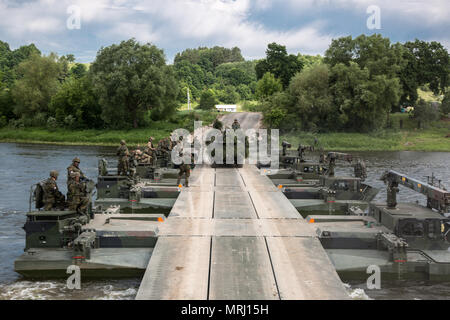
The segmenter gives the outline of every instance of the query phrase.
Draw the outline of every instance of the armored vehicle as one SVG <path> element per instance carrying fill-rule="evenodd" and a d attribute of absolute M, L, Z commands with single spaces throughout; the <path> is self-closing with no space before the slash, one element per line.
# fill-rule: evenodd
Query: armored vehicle
<path fill-rule="evenodd" d="M 216 150 L 212 150 L 211 155 L 212 156 L 211 163 L 211 167 L 235 167 L 242 168 L 246 158 L 248 157 L 248 150 L 249 146 L 248 137 L 239 137 L 239 134 L 235 134 L 233 138 L 231 143 L 227 141 L 227 135 L 237 131 L 232 129 L 225 129 L 221 130 L 222 134 L 222 152 L 223 158 L 219 160 L 216 159 Z M 205 144 L 209 145 L 215 141 L 215 137 L 211 137 L 213 138 Z"/>
<path fill-rule="evenodd" d="M 446 191 L 442 186 L 423 182 L 394 171 L 388 171 L 381 178 L 387 185 L 387 203 L 371 203 L 368 213 L 352 208 L 348 216 L 323 216 L 311 215 L 306 218 L 309 222 L 314 223 L 321 242 L 341 277 L 346 280 L 353 279 L 368 279 L 367 271 L 369 266 L 376 266 L 382 273 L 382 279 L 401 279 L 450 280 L 450 244 L 449 240 L 450 224 L 449 214 L 450 206 L 450 192 Z M 427 206 L 416 203 L 397 203 L 396 197 L 400 185 L 407 187 L 427 197 Z"/>
<path fill-rule="evenodd" d="M 332 177 L 322 175 L 319 179 L 319 183 L 315 185 L 295 187 L 284 187 L 283 191 L 286 196 L 296 208 L 304 217 L 310 214 L 346 214 L 351 207 L 358 206 L 361 210 L 365 210 L 369 207 L 369 202 L 375 198 L 379 190 L 368 185 L 362 182 L 360 178 L 350 177 Z"/>
<path fill-rule="evenodd" d="M 15 261 L 15 271 L 28 278 L 50 278 L 67 277 L 67 268 L 73 264 L 81 268 L 83 278 L 120 277 L 127 277 L 143 274 L 147 265 L 156 242 L 157 224 L 164 219 L 164 215 L 145 214 L 135 215 L 129 215 L 119 214 L 119 207 L 114 207 L 102 212 L 94 212 L 91 200 L 93 189 L 93 182 L 88 182 L 87 194 L 88 200 L 88 215 L 75 211 L 68 210 L 48 211 L 42 209 L 42 193 L 33 191 L 39 186 L 32 188 L 30 196 L 30 207 L 24 227 L 26 234 L 25 253 Z M 142 221 L 148 221 L 144 225 Z"/>
<path fill-rule="evenodd" d="M 112 206 L 120 206 L 121 212 L 128 213 L 151 212 L 168 214 L 178 196 L 180 191 L 176 183 L 178 170 L 174 168 L 172 164 L 168 167 L 158 167 L 158 164 L 148 164 L 136 163 L 130 176 L 118 176 L 115 169 L 108 169 L 108 162 L 104 159 L 99 160 L 99 173 L 97 187 L 97 198 L 95 205 L 97 211 L 102 211 Z"/>
<path fill-rule="evenodd" d="M 375 198 L 379 190 L 363 183 L 366 173 L 361 174 L 362 177 L 348 177 L 344 176 L 336 177 L 335 172 L 336 161 L 341 160 L 351 163 L 353 160 L 353 156 L 349 154 L 333 152 L 328 153 L 327 157 L 322 159 L 322 163 L 316 163 L 303 160 L 302 151 L 297 155 L 291 157 L 297 159 L 292 165 L 288 172 L 284 171 L 278 172 L 274 174 L 268 174 L 274 184 L 282 188 L 285 195 L 304 217 L 310 214 L 346 214 L 350 208 L 357 206 L 362 210 L 367 210 L 369 203 Z M 310 147 L 300 146 L 298 150 L 303 150 Z M 289 150 L 283 150 L 283 154 L 288 154 Z M 287 147 L 287 143 L 283 142 L 283 148 Z"/>

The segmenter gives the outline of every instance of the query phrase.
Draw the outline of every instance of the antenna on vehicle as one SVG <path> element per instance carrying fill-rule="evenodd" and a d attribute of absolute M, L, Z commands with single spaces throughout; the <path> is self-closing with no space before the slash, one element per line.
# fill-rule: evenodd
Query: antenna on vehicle
<path fill-rule="evenodd" d="M 190 93 L 190 91 L 188 87 L 187 89 L 187 96 L 188 110 L 192 109 L 191 108 Z"/>

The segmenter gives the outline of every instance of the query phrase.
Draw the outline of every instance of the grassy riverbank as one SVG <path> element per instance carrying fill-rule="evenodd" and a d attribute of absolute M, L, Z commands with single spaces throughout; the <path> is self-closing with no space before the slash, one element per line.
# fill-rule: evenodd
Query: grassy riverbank
<path fill-rule="evenodd" d="M 287 134 L 280 137 L 280 141 L 288 141 L 296 148 L 299 143 L 312 145 L 316 136 L 320 145 L 326 150 L 357 151 L 441 151 L 450 152 L 450 138 L 445 138 L 450 132 L 450 122 L 441 121 L 430 124 L 427 129 L 417 129 L 417 122 L 406 115 L 392 115 L 393 123 L 393 129 L 368 134 L 350 133 L 328 133 L 316 134 L 303 132 Z M 182 112 L 176 121 L 164 121 L 152 123 L 150 127 L 130 130 L 73 130 L 59 129 L 51 131 L 44 128 L 34 128 L 16 129 L 6 128 L 0 129 L 0 142 L 38 143 L 68 145 L 93 145 L 116 146 L 122 138 L 131 146 L 147 143 L 148 137 L 153 136 L 157 141 L 170 135 L 173 130 L 182 127 L 192 131 L 193 119 L 202 120 L 204 124 L 211 123 L 218 113 L 202 113 L 196 112 L 195 116 L 187 112 Z M 403 123 L 403 129 L 399 128 L 401 119 Z"/>
<path fill-rule="evenodd" d="M 106 129 L 102 130 L 92 129 L 79 130 L 57 129 L 51 130 L 44 128 L 27 128 L 15 129 L 7 127 L 0 129 L 0 142 L 35 143 L 65 145 L 87 145 L 110 146 L 117 146 L 123 138 L 129 146 L 135 146 L 138 144 L 146 144 L 150 136 L 153 136 L 157 142 L 161 139 L 169 136 L 175 130 L 179 128 L 184 128 L 193 132 L 194 120 L 201 121 L 205 124 L 209 124 L 213 122 L 218 113 L 214 112 L 195 111 L 195 112 L 179 111 L 174 119 L 167 121 L 157 121 L 150 123 L 148 127 L 128 130 L 114 130 Z"/>
<path fill-rule="evenodd" d="M 320 146 L 327 150 L 356 151 L 441 151 L 450 152 L 450 138 L 445 137 L 450 134 L 450 121 L 440 121 L 429 124 L 426 129 L 417 129 L 418 124 L 416 120 L 410 119 L 406 114 L 392 114 L 393 128 L 368 134 L 352 133 L 332 133 L 316 134 L 300 132 L 283 135 L 280 140 L 289 142 L 296 148 L 300 143 L 304 145 L 312 145 L 316 136 Z M 403 128 L 400 130 L 400 120 L 403 120 Z"/>

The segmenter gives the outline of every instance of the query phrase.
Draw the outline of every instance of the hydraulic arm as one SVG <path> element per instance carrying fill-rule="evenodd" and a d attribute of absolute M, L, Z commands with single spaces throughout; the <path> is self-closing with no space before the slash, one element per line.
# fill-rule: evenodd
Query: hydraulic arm
<path fill-rule="evenodd" d="M 450 206 L 450 192 L 444 189 L 418 180 L 399 173 L 395 171 L 391 170 L 385 172 L 381 178 L 387 185 L 387 203 L 389 208 L 395 208 L 397 205 L 397 201 L 396 197 L 399 190 L 398 186 L 402 185 L 426 196 L 427 198 L 427 207 L 438 211 L 443 214 L 449 212 Z"/>

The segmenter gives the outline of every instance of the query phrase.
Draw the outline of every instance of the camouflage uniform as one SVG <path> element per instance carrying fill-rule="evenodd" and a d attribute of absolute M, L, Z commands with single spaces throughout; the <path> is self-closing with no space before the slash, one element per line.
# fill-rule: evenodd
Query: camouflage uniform
<path fill-rule="evenodd" d="M 237 119 L 235 119 L 232 125 L 232 129 L 235 130 L 236 130 L 240 129 L 240 125 Z"/>
<path fill-rule="evenodd" d="M 191 168 L 189 164 L 185 164 L 183 159 L 183 161 L 181 165 L 180 164 L 179 170 L 177 182 L 177 185 L 180 185 L 181 179 L 184 174 L 185 176 L 185 186 L 188 187 L 189 187 L 189 180 L 191 169 Z M 184 155 L 180 154 L 180 158 L 181 157 Z"/>
<path fill-rule="evenodd" d="M 153 142 L 154 138 L 152 137 L 148 140 L 147 146 L 144 152 L 145 153 L 151 157 L 151 160 L 153 164 L 156 164 L 157 157 L 156 156 L 156 150 L 153 144 Z"/>
<path fill-rule="evenodd" d="M 63 210 L 65 205 L 65 198 L 63 194 L 59 190 L 56 182 L 58 175 L 59 175 L 57 171 L 51 171 L 50 176 L 43 184 L 43 189 L 44 193 L 43 198 L 44 206 L 44 210 L 48 211 L 55 208 Z"/>
<path fill-rule="evenodd" d="M 165 138 L 161 140 L 158 145 L 158 149 L 164 161 L 163 165 L 166 166 L 170 158 L 169 154 L 172 149 L 172 144 L 169 138 Z"/>
<path fill-rule="evenodd" d="M 74 158 L 72 163 L 67 169 L 67 187 L 72 182 L 73 178 L 71 177 L 72 173 L 78 173 L 80 174 L 80 178 L 84 179 L 86 178 L 84 174 L 79 167 L 80 160 L 77 156 L 76 158 Z M 70 202 L 71 196 L 70 190 L 69 192 L 68 190 L 67 197 L 67 202 Z"/>
<path fill-rule="evenodd" d="M 364 182 L 367 177 L 367 172 L 365 163 L 359 159 L 358 159 L 357 163 L 354 166 L 354 171 L 355 177 L 360 178 Z"/>
<path fill-rule="evenodd" d="M 325 163 L 326 159 L 324 152 L 324 151 L 321 147 L 320 154 L 319 163 Z"/>
<path fill-rule="evenodd" d="M 76 172 L 80 174 L 80 179 L 84 179 L 86 178 L 84 174 L 79 167 L 80 160 L 77 156 L 76 158 L 74 158 L 72 163 L 67 169 L 67 184 L 68 186 L 73 179 L 72 177 L 71 179 L 71 174 Z"/>
<path fill-rule="evenodd" d="M 129 152 L 127 147 L 125 141 L 121 140 L 121 145 L 117 150 L 117 156 L 119 156 L 118 167 L 118 175 L 127 175 L 128 173 L 128 166 L 129 166 L 128 162 Z"/>
<path fill-rule="evenodd" d="M 145 153 L 144 153 L 140 156 L 139 163 L 146 164 L 151 164 L 152 162 L 152 158 L 149 154 Z"/>
<path fill-rule="evenodd" d="M 76 211 L 85 214 L 89 201 L 86 195 L 86 185 L 75 178 L 80 176 L 79 173 L 72 173 L 72 180 L 68 187 L 68 189 L 71 195 L 71 199 L 69 203 L 69 210 Z"/>
<path fill-rule="evenodd" d="M 223 124 L 220 120 L 216 119 L 215 120 L 213 124 L 213 128 L 221 131 L 223 128 Z"/>

